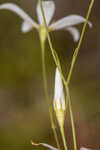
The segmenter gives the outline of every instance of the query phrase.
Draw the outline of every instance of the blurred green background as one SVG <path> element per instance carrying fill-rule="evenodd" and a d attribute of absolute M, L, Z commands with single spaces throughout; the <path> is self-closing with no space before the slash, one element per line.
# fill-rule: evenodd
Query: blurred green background
<path fill-rule="evenodd" d="M 38 33 L 34 28 L 31 32 L 25 34 L 21 33 L 21 26 L 22 20 L 15 14 L 9 11 L 2 10 L 0 13 L 0 150 L 22 150 L 45 149 L 40 147 L 33 147 L 30 143 L 31 138 L 35 141 L 44 142 L 55 145 L 55 141 L 53 135 L 49 119 L 49 116 L 47 106 L 45 102 L 43 86 L 42 78 L 41 55 L 41 51 Z M 90 19 L 93 24 L 93 28 L 91 29 L 87 28 L 85 36 L 73 73 L 70 86 L 71 95 L 75 120 L 77 135 L 78 148 L 81 146 L 85 146 L 90 148 L 94 150 L 99 150 L 100 144 L 99 140 L 100 138 L 100 73 L 100 33 L 99 35 L 100 27 L 100 1 L 96 0 L 94 5 Z M 61 61 L 65 75 L 68 73 L 73 52 L 77 44 L 74 44 L 72 37 L 67 31 L 57 31 L 51 33 L 52 42 L 55 49 L 56 49 Z M 86 16 L 90 0 L 63 0 L 59 1 L 55 0 L 56 7 L 56 11 L 53 20 L 56 20 L 67 15 L 72 14 L 79 14 L 83 16 Z M 55 65 L 52 58 L 49 47 L 48 42 L 46 42 L 46 60 L 47 72 L 48 84 L 51 104 L 53 97 L 54 79 Z M 17 4 L 32 16 L 37 21 L 36 10 L 36 6 L 37 0 L 0 0 L 0 4 L 7 2 L 12 2 Z M 68 113 L 66 120 L 65 129 L 69 145 L 72 150 L 72 141 L 71 126 Z M 82 27 L 82 24 L 77 26 L 81 32 Z M 60 141 L 62 140 L 59 134 Z M 57 127 L 58 133 L 59 131 Z"/>

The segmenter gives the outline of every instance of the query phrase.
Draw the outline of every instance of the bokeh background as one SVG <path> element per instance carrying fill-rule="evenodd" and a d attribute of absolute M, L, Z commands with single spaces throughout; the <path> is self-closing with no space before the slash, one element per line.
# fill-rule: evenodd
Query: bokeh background
<path fill-rule="evenodd" d="M 34 28 L 31 32 L 25 34 L 21 33 L 21 26 L 22 20 L 15 14 L 9 11 L 2 10 L 0 13 L 0 150 L 21 150 L 46 149 L 41 147 L 33 147 L 30 143 L 31 139 L 37 142 L 45 142 L 56 146 L 51 127 L 47 106 L 45 102 L 42 77 L 41 56 L 41 51 L 38 33 Z M 74 115 L 77 134 L 78 149 L 81 146 L 85 146 L 94 150 L 100 150 L 100 141 L 99 143 L 100 135 L 100 1 L 96 0 L 92 11 L 90 19 L 93 24 L 93 28 L 91 29 L 87 28 L 83 42 L 78 57 L 77 62 L 74 69 L 71 81 L 70 88 Z M 61 61 L 63 68 L 64 74 L 67 75 L 71 60 L 73 52 L 78 43 L 74 43 L 71 35 L 66 31 L 57 31 L 51 33 L 52 42 L 55 49 L 56 49 Z M 83 16 L 86 16 L 90 0 L 60 0 L 55 0 L 56 7 L 56 11 L 53 20 L 56 20 L 67 15 L 72 14 L 79 14 Z M 53 97 L 54 79 L 55 65 L 52 58 L 49 47 L 48 42 L 46 42 L 46 61 L 48 84 L 51 104 Z M 7 2 L 12 2 L 17 4 L 32 16 L 37 21 L 36 10 L 36 6 L 37 0 L 0 0 L 0 4 Z M 70 119 L 68 114 L 66 118 L 65 130 L 67 137 L 68 142 L 71 150 L 73 149 L 72 144 L 72 137 Z M 81 33 L 82 24 L 77 26 Z M 61 142 L 61 139 L 58 127 L 57 127 L 59 138 Z"/>

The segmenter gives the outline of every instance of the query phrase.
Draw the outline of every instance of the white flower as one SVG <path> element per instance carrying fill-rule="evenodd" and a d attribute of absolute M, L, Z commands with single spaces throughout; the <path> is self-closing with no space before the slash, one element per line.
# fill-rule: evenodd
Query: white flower
<path fill-rule="evenodd" d="M 65 111 L 65 99 L 64 94 L 63 85 L 59 70 L 57 69 L 59 68 L 56 68 L 55 79 L 55 84 L 54 97 L 54 104 L 55 110 L 58 109 L 56 110 L 63 109 L 61 110 Z"/>
<path fill-rule="evenodd" d="M 48 144 L 44 143 L 38 143 L 38 144 L 31 141 L 31 144 L 35 146 L 41 145 L 48 148 L 52 150 L 58 150 L 58 149 Z M 81 147 L 80 150 L 92 150 L 84 147 Z"/>
<path fill-rule="evenodd" d="M 42 2 L 45 15 L 46 19 L 46 22 L 48 26 L 49 31 L 60 30 L 60 29 L 64 29 L 71 33 L 73 38 L 75 42 L 79 40 L 80 35 L 79 32 L 76 27 L 72 27 L 75 25 L 82 23 L 83 23 L 87 20 L 85 18 L 79 15 L 71 15 L 63 18 L 55 22 L 50 24 L 52 18 L 54 14 L 55 9 L 55 5 L 53 1 L 49 0 L 51 1 L 44 1 Z M 26 32 L 25 33 L 29 31 L 33 28 L 39 29 L 44 26 L 43 23 L 43 19 L 41 11 L 40 6 L 41 5 L 37 4 L 37 15 L 39 24 L 34 21 L 31 17 L 18 6 L 16 4 L 10 3 L 0 4 L 0 9 L 6 9 L 12 11 L 18 15 L 23 19 L 22 28 L 21 27 L 22 32 Z M 92 26 L 92 25 L 89 21 L 88 23 L 91 28 Z"/>

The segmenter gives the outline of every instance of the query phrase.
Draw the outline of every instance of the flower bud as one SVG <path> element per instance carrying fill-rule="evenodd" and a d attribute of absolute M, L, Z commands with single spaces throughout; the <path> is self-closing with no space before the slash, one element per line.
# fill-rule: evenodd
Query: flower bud
<path fill-rule="evenodd" d="M 55 79 L 55 83 L 54 98 L 54 111 L 55 109 L 57 119 L 60 126 L 63 126 L 64 124 L 64 120 L 65 106 L 65 99 L 64 94 L 63 85 L 59 70 L 58 69 L 57 67 L 56 69 Z"/>

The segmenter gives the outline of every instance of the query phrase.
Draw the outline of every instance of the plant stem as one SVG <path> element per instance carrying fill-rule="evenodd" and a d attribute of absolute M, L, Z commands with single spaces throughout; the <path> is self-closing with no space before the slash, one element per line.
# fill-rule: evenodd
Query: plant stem
<path fill-rule="evenodd" d="M 69 107 L 70 115 L 72 128 L 73 141 L 74 145 L 74 150 L 77 150 L 77 145 L 76 136 L 76 132 L 75 127 L 73 114 L 72 109 L 72 107 L 70 95 L 69 89 L 66 85 L 67 99 L 68 97 Z"/>
<path fill-rule="evenodd" d="M 61 135 L 62 137 L 65 150 L 68 150 L 67 145 L 67 144 L 64 132 L 64 127 L 60 127 Z"/>
<path fill-rule="evenodd" d="M 83 40 L 87 24 L 89 17 L 91 13 L 92 8 L 94 3 L 94 0 L 91 0 L 91 2 L 89 6 L 88 12 L 86 18 L 86 22 L 84 23 L 81 35 L 77 48 L 76 48 L 72 58 L 71 66 L 69 72 L 66 82 L 66 86 L 65 84 L 68 99 L 69 103 L 69 108 L 71 120 L 72 128 L 73 139 L 74 145 L 74 150 L 77 150 L 76 133 L 75 130 L 74 119 L 72 109 L 71 100 L 68 86 L 70 82 L 71 76 L 75 65 L 78 54 L 79 51 Z"/>
<path fill-rule="evenodd" d="M 54 135 L 57 145 L 58 149 L 60 150 L 60 146 L 57 134 L 55 124 L 53 118 L 52 106 L 51 108 L 49 105 L 49 99 L 48 92 L 47 83 L 46 72 L 45 59 L 45 41 L 43 42 L 41 42 L 42 56 L 42 68 L 43 72 L 42 70 L 43 76 L 44 90 L 47 103 L 49 111 L 50 118 L 51 124 L 53 131 Z"/>
<path fill-rule="evenodd" d="M 91 0 L 91 2 L 89 6 L 88 13 L 87 14 L 85 23 L 84 23 L 82 31 L 78 45 L 74 52 L 72 59 L 71 65 L 68 76 L 66 81 L 67 85 L 68 86 L 70 82 L 71 76 L 76 62 L 77 56 L 81 46 L 84 36 L 86 28 L 90 14 L 91 14 L 91 12 L 94 2 L 94 0 Z"/>
<path fill-rule="evenodd" d="M 44 90 L 46 99 L 48 106 L 49 104 L 49 99 L 48 92 L 47 84 L 47 80 L 46 76 L 47 78 L 46 73 L 45 59 L 45 43 L 43 43 L 41 42 L 42 56 L 42 72 L 43 76 Z"/>
<path fill-rule="evenodd" d="M 57 144 L 58 150 L 61 150 L 58 138 L 55 125 L 53 118 L 53 114 L 52 109 L 50 106 L 49 110 L 51 123 L 54 135 L 55 139 Z"/>

